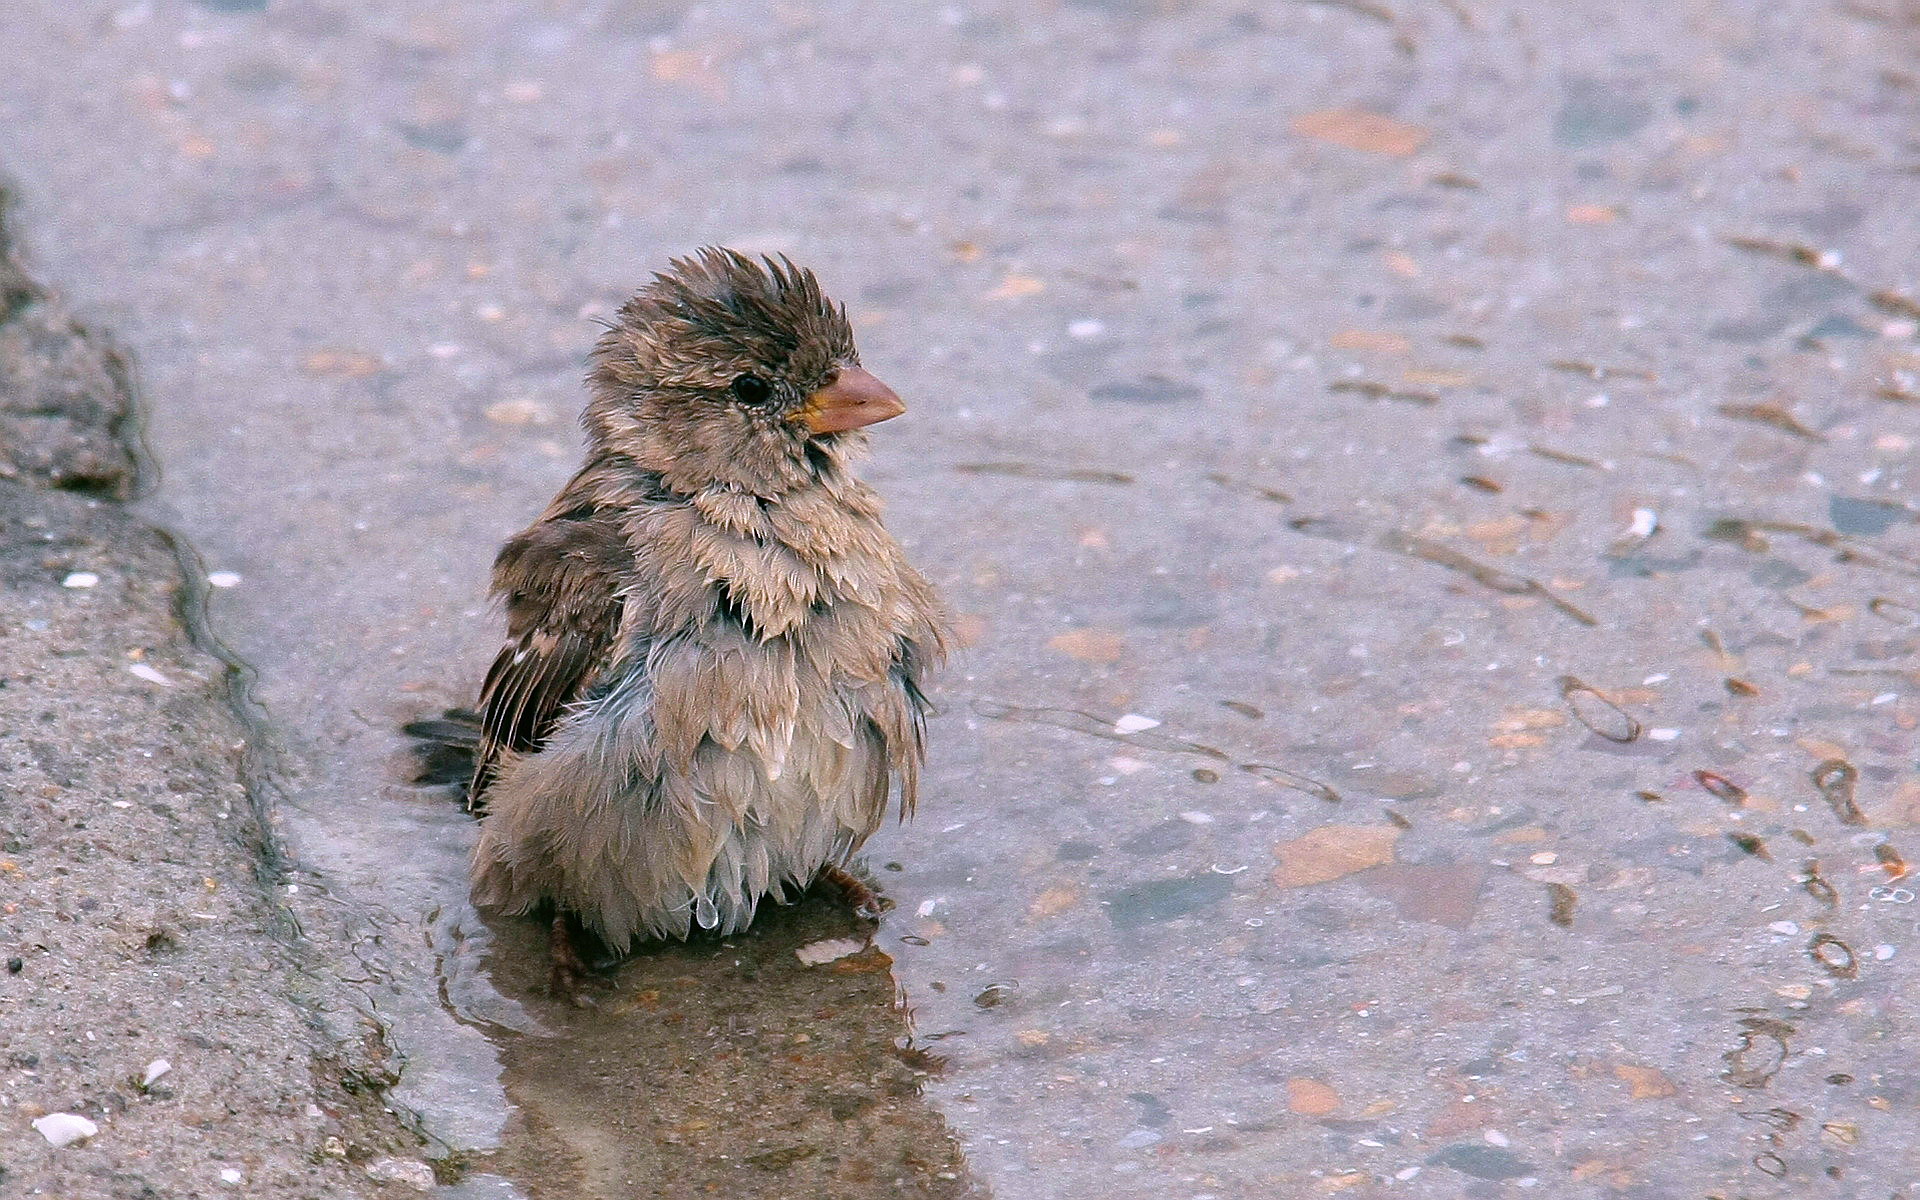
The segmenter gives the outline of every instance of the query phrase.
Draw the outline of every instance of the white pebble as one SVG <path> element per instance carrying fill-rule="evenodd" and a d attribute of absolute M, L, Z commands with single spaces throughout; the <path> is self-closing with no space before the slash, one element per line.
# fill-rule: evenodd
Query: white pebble
<path fill-rule="evenodd" d="M 1178 814 L 1180 820 L 1193 825 L 1205 825 L 1214 823 L 1215 819 L 1211 814 L 1198 811 L 1183 811 Z"/>
<path fill-rule="evenodd" d="M 430 1164 L 417 1159 L 383 1158 L 370 1163 L 366 1168 L 367 1175 L 376 1181 L 402 1183 L 423 1192 L 431 1192 L 436 1186 L 437 1182 Z"/>
<path fill-rule="evenodd" d="M 1680 735 L 1680 730 L 1673 728 L 1654 728 L 1648 730 L 1646 735 L 1651 741 L 1664 742 L 1670 742 L 1676 740 Z"/>
<path fill-rule="evenodd" d="M 1115 722 L 1114 728 L 1117 733 L 1127 734 L 1145 731 L 1158 727 L 1162 722 L 1156 719 L 1137 714 L 1125 714 Z"/>
<path fill-rule="evenodd" d="M 157 1058 L 146 1065 L 142 1078 L 142 1088 L 148 1087 L 172 1070 L 171 1062 L 164 1058 Z"/>
<path fill-rule="evenodd" d="M 867 942 L 855 939 L 824 939 L 795 949 L 796 956 L 803 965 L 816 966 L 854 955 L 865 949 Z"/>
<path fill-rule="evenodd" d="M 1769 924 L 1768 929 L 1773 933 L 1790 936 L 1800 933 L 1799 925 L 1792 921 L 1779 921 Z"/>
<path fill-rule="evenodd" d="M 42 1134 L 51 1145 L 58 1148 L 91 1138 L 98 1133 L 98 1125 L 86 1118 L 73 1113 L 57 1112 L 32 1120 L 33 1127 Z"/>
<path fill-rule="evenodd" d="M 83 571 L 76 571 L 67 575 L 62 582 L 62 586 L 71 589 L 89 589 L 95 587 L 100 581 L 99 575 L 93 572 Z"/>
<path fill-rule="evenodd" d="M 242 581 L 242 577 L 238 573 L 230 571 L 217 571 L 209 573 L 207 581 L 211 587 L 224 589 L 235 587 Z"/>
<path fill-rule="evenodd" d="M 1898 950 L 1893 944 L 1882 944 L 1875 946 L 1873 954 L 1876 961 L 1886 961 L 1892 958 Z"/>
<path fill-rule="evenodd" d="M 144 663 L 134 663 L 129 665 L 129 672 L 143 680 L 163 686 L 172 686 L 172 681 L 164 674 L 152 667 Z"/>
<path fill-rule="evenodd" d="M 1483 1133 L 1483 1138 L 1488 1144 L 1498 1147 L 1506 1147 L 1511 1145 L 1510 1138 L 1501 1131 L 1489 1129 Z"/>
<path fill-rule="evenodd" d="M 1634 510 L 1628 532 L 1630 536 L 1644 539 L 1651 536 L 1658 528 L 1658 516 L 1652 509 L 1638 508 Z"/>
<path fill-rule="evenodd" d="M 245 1175 L 237 1168 L 224 1168 L 219 1173 L 219 1177 L 223 1183 L 230 1185 L 237 1185 L 243 1181 Z"/>
<path fill-rule="evenodd" d="M 1068 332 L 1071 337 L 1078 339 L 1088 339 L 1096 337 L 1103 333 L 1105 329 L 1104 323 L 1098 319 L 1084 318 L 1069 323 Z"/>

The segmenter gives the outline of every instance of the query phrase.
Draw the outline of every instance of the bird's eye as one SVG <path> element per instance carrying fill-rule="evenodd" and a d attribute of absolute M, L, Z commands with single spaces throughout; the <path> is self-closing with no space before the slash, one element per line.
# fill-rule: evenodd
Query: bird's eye
<path fill-rule="evenodd" d="M 771 395 L 771 387 L 767 382 L 757 375 L 749 373 L 740 375 L 732 381 L 731 388 L 738 399 L 749 405 L 760 405 L 765 403 Z"/>

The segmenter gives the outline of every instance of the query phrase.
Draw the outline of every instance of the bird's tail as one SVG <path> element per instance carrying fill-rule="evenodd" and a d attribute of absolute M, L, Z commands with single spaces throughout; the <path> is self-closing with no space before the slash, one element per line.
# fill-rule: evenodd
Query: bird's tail
<path fill-rule="evenodd" d="M 411 782 L 422 786 L 449 787 L 455 790 L 456 798 L 464 803 L 474 767 L 474 762 L 481 735 L 481 716 L 476 711 L 464 708 L 451 708 L 438 717 L 421 719 L 405 724 L 401 731 L 414 740 L 415 771 Z"/>

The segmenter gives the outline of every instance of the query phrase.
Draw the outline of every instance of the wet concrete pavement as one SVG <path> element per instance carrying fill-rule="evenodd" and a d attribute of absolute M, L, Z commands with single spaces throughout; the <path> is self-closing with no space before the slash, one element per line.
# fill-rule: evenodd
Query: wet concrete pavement
<path fill-rule="evenodd" d="M 241 677 L 206 635 L 194 597 L 207 589 L 188 551 L 126 509 L 143 473 L 129 435 L 135 417 L 125 364 L 102 331 L 85 327 L 13 258 L 9 196 L 0 188 L 0 962 L 0 1192 L 65 1200 L 224 1194 L 406 1196 L 434 1183 L 421 1136 L 380 1102 L 390 1054 L 332 957 L 307 953 L 330 939 L 300 936 L 257 803 L 259 770 L 233 686 Z M 308 912 L 314 935 L 331 924 Z"/>
<path fill-rule="evenodd" d="M 533 1095 L 517 1041 L 648 1015 L 643 1006 L 574 1019 L 484 975 L 488 939 L 459 896 L 466 818 L 404 781 L 397 721 L 469 695 L 497 633 L 482 601 L 487 559 L 570 470 L 581 359 L 603 314 L 667 255 L 707 241 L 792 252 L 850 303 L 867 363 L 914 406 L 874 439 L 892 525 L 958 610 L 969 647 L 944 685 L 923 814 L 870 848 L 898 908 L 880 935 L 921 1039 L 947 1060 L 912 1119 L 950 1122 L 978 1183 L 1002 1196 L 1899 1196 L 1920 1185 L 1913 991 L 1920 549 L 1910 482 L 1920 426 L 1920 25 L 1901 4 L 1639 5 L 1070 3 L 1060 7 L 467 3 L 458 9 L 208 2 L 24 7 L 0 44 L 0 157 L 21 180 L 34 257 L 135 350 L 165 479 L 154 505 L 240 584 L 217 595 L 212 618 L 261 676 L 258 697 L 288 754 L 280 828 L 314 884 L 366 916 L 354 956 L 409 1065 L 397 1093 L 462 1162 L 543 1183 L 497 1078 Z M 823 1134 L 776 1144 L 707 1112 L 677 1135 L 757 1165 L 767 1195 L 819 1168 Z M 795 1035 L 787 955 L 751 1027 Z M 708 985 L 742 1002 L 714 945 Z M 940 1154 L 910 1167 L 936 1188 Z"/>

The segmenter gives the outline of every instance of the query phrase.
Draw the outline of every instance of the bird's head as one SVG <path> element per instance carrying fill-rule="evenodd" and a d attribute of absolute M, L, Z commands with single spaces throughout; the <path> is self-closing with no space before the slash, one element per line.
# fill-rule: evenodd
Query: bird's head
<path fill-rule="evenodd" d="M 807 484 L 864 427 L 900 414 L 906 407 L 891 390 L 860 366 L 845 308 L 825 298 L 813 273 L 784 258 L 756 261 L 730 249 L 709 248 L 675 261 L 626 303 L 594 351 L 586 428 L 597 449 L 626 455 L 679 491 L 690 492 L 718 483 L 769 495 Z"/>

